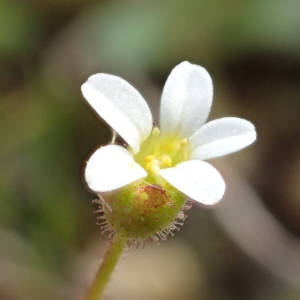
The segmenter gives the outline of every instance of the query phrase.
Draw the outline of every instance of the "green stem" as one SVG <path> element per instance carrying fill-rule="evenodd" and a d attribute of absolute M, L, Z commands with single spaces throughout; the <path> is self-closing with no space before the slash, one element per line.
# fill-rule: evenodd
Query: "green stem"
<path fill-rule="evenodd" d="M 116 236 L 115 237 L 106 253 L 102 263 L 99 268 L 96 274 L 95 278 L 86 295 L 85 300 L 100 300 L 104 290 L 119 259 L 123 251 L 125 244 L 125 240 L 120 237 Z"/>

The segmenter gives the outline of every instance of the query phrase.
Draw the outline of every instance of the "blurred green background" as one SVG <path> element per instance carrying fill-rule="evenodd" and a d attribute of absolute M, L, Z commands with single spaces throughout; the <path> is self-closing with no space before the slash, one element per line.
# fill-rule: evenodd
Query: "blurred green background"
<path fill-rule="evenodd" d="M 179 62 L 186 60 L 205 66 L 213 76 L 215 95 L 211 118 L 222 116 L 239 116 L 250 120 L 257 126 L 258 140 L 254 146 L 242 152 L 216 161 L 228 185 L 224 201 L 217 208 L 194 207 L 182 230 L 170 241 L 141 250 L 128 252 L 115 273 L 107 292 L 107 299 L 210 300 L 291 300 L 300 299 L 300 88 L 300 2 L 296 0 L 264 0 L 230 1 L 172 0 L 161 1 L 131 0 L 0 0 L 0 164 L 0 300 L 81 299 L 91 279 L 106 246 L 106 241 L 95 224 L 91 202 L 94 196 L 88 191 L 82 176 L 85 162 L 96 147 L 109 141 L 111 133 L 107 125 L 86 105 L 81 95 L 80 86 L 88 76 L 96 72 L 112 73 L 124 77 L 140 90 L 156 114 L 158 110 L 160 92 L 168 73 Z"/>

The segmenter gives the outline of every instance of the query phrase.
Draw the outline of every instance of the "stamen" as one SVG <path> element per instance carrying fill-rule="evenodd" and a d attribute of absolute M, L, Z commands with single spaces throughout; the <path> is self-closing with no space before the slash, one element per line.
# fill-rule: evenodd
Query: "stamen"
<path fill-rule="evenodd" d="M 162 155 L 161 160 L 161 167 L 165 168 L 166 167 L 171 167 L 172 165 L 172 160 L 170 156 L 168 155 Z"/>
<path fill-rule="evenodd" d="M 152 136 L 156 137 L 160 135 L 160 129 L 158 127 L 154 127 L 152 131 Z"/>
<path fill-rule="evenodd" d="M 145 159 L 147 163 L 146 165 L 146 169 L 155 174 L 157 174 L 159 172 L 160 168 L 160 163 L 158 159 L 153 155 L 149 155 L 145 157 Z"/>
<path fill-rule="evenodd" d="M 155 159 L 155 161 L 154 159 L 150 166 L 150 168 L 149 168 L 152 173 L 157 174 L 160 170 L 159 161 Z"/>
<path fill-rule="evenodd" d="M 182 146 L 187 145 L 188 141 L 187 138 L 185 138 L 181 140 L 180 143 Z"/>
<path fill-rule="evenodd" d="M 155 159 L 155 156 L 153 155 L 147 155 L 145 158 L 146 162 L 150 163 L 151 162 Z"/>

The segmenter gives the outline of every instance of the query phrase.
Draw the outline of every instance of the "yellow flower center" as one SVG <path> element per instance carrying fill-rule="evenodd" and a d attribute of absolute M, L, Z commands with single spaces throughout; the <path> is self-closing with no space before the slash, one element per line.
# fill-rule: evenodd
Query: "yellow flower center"
<path fill-rule="evenodd" d="M 187 139 L 172 135 L 161 134 L 159 128 L 154 127 L 149 137 L 145 140 L 141 146 L 140 151 L 136 154 L 134 156 L 135 161 L 141 165 L 148 172 L 148 176 L 147 181 L 154 183 L 159 184 L 160 180 L 158 174 L 160 169 L 172 167 L 181 162 L 188 160 L 190 155 L 190 151 Z"/>

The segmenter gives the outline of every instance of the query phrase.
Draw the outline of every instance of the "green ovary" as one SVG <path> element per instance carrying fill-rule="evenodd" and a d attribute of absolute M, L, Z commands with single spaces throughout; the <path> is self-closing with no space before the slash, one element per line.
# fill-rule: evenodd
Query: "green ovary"
<path fill-rule="evenodd" d="M 168 228 L 174 222 L 182 208 L 185 202 L 186 197 L 160 177 L 158 173 L 161 168 L 172 167 L 179 163 L 188 159 L 190 154 L 189 147 L 187 140 L 172 136 L 165 136 L 161 135 L 158 128 L 154 128 L 148 139 L 142 144 L 139 152 L 134 155 L 134 160 L 138 163 L 148 172 L 148 176 L 144 179 L 131 184 L 118 190 L 103 195 L 107 203 L 109 208 L 104 208 L 104 212 L 112 230 L 128 239 L 134 239 L 139 238 L 146 239 Z"/>

